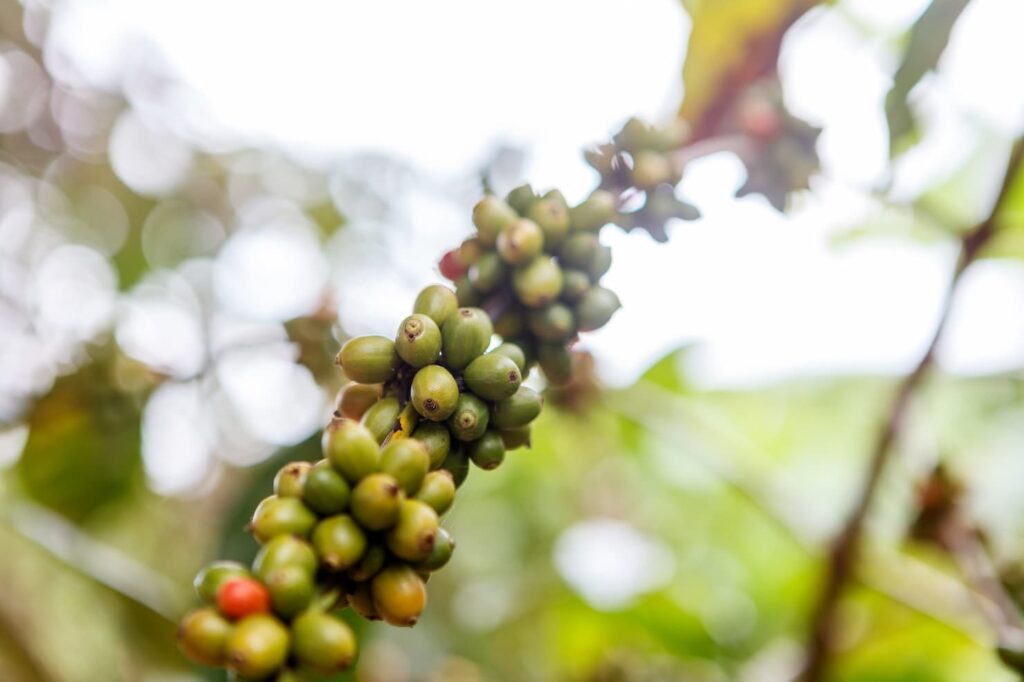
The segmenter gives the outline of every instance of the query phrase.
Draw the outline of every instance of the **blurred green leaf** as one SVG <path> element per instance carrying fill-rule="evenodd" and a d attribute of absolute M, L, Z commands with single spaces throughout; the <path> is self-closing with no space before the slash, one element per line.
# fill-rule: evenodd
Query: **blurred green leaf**
<path fill-rule="evenodd" d="M 821 0 L 779 0 L 772 2 L 761 0 L 682 0 L 692 20 L 692 28 L 683 69 L 684 98 L 678 115 L 689 122 L 696 140 L 711 135 L 717 123 L 749 85 L 776 70 L 778 54 L 785 31 L 802 15 Z"/>
<path fill-rule="evenodd" d="M 913 142 L 907 138 L 915 131 L 915 119 L 907 100 L 910 92 L 923 76 L 935 68 L 948 42 L 955 23 L 970 0 L 933 0 L 912 27 L 908 44 L 902 61 L 893 78 L 893 84 L 886 98 L 885 109 L 889 128 L 890 154 L 894 157 Z"/>
<path fill-rule="evenodd" d="M 93 362 L 57 380 L 52 389 L 35 403 L 28 417 L 29 436 L 17 468 L 19 479 L 30 497 L 73 520 L 79 521 L 103 505 L 127 494 L 140 473 L 140 407 L 136 399 L 114 388 L 108 363 Z"/>

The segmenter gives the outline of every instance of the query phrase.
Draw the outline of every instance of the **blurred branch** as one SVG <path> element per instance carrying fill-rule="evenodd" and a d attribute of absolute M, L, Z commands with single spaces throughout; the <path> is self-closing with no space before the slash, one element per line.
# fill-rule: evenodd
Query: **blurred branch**
<path fill-rule="evenodd" d="M 833 544 L 829 557 L 824 585 L 812 617 L 804 671 L 801 678 L 806 682 L 819 682 L 823 677 L 831 651 L 831 643 L 834 637 L 841 594 L 854 571 L 865 518 L 878 489 L 882 474 L 893 452 L 893 444 L 898 440 L 911 399 L 934 363 L 935 352 L 946 328 L 954 297 L 962 276 L 995 232 L 998 214 L 1019 172 L 1024 151 L 1024 140 L 1017 140 L 1013 145 L 1003 180 L 992 209 L 987 218 L 961 238 L 960 254 L 945 295 L 939 320 L 929 345 L 914 370 L 900 383 L 885 422 L 872 449 L 868 472 L 855 505 L 846 522 Z"/>
<path fill-rule="evenodd" d="M 139 604 L 174 624 L 181 613 L 178 585 L 119 551 L 94 540 L 60 516 L 32 503 L 19 502 L 0 519 L 8 528 L 45 550 L 68 566 L 80 572 L 124 597 Z"/>

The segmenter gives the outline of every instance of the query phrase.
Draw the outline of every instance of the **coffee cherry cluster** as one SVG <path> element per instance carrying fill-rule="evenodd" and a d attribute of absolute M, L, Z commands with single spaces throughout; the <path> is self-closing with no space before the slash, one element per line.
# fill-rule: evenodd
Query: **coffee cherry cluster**
<path fill-rule="evenodd" d="M 536 360 L 550 383 L 564 384 L 572 375 L 572 358 L 569 348 L 580 332 L 593 331 L 605 325 L 620 306 L 617 296 L 599 283 L 611 264 L 611 248 L 600 243 L 599 230 L 617 215 L 617 197 L 601 189 L 573 208 L 556 189 L 538 196 L 528 184 L 512 190 L 504 200 L 491 194 L 483 198 L 472 210 L 477 233 L 441 259 L 441 273 L 455 282 L 458 301 L 462 306 L 480 306 L 494 315 L 494 331 L 522 353 L 524 373 Z"/>
<path fill-rule="evenodd" d="M 601 174 L 601 188 L 625 199 L 626 208 L 615 215 L 611 221 L 628 231 L 639 228 L 647 231 L 658 242 L 667 241 L 666 222 L 673 218 L 693 220 L 701 216 L 697 208 L 675 196 L 675 187 L 682 179 L 682 170 L 671 154 L 687 142 L 689 133 L 684 123 L 676 121 L 664 127 L 650 126 L 635 118 L 629 120 L 611 142 L 584 153 L 585 160 Z"/>

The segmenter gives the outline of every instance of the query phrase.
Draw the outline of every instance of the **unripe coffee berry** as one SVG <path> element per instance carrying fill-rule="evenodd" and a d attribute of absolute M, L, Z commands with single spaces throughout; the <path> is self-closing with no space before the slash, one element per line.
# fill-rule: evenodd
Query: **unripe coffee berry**
<path fill-rule="evenodd" d="M 486 246 L 492 246 L 497 238 L 517 216 L 515 211 L 505 202 L 493 195 L 487 195 L 474 206 L 472 214 L 473 223 L 477 229 L 479 241 Z"/>
<path fill-rule="evenodd" d="M 453 442 L 450 450 L 447 456 L 441 465 L 440 470 L 449 472 L 457 489 L 468 477 L 469 471 L 469 459 L 461 443 Z"/>
<path fill-rule="evenodd" d="M 411 385 L 410 398 L 415 409 L 423 417 L 432 421 L 442 421 L 448 418 L 455 409 L 458 400 L 459 390 L 458 385 L 453 375 L 445 368 L 439 365 L 429 365 L 419 370 L 414 377 Z"/>
<path fill-rule="evenodd" d="M 491 425 L 496 428 L 501 429 L 515 428 L 525 426 L 539 415 L 543 404 L 543 399 L 535 390 L 521 385 L 514 395 L 493 405 L 491 413 Z"/>
<path fill-rule="evenodd" d="M 602 327 L 609 322 L 614 313 L 622 306 L 615 293 L 603 287 L 596 286 L 589 289 L 581 298 L 577 306 L 577 320 L 580 331 L 591 331 Z"/>
<path fill-rule="evenodd" d="M 419 561 L 428 557 L 433 547 L 439 525 L 437 513 L 426 503 L 413 499 L 401 501 L 397 523 L 388 532 L 386 536 L 387 547 L 396 556 L 407 561 Z"/>
<path fill-rule="evenodd" d="M 414 569 L 404 564 L 396 564 L 385 568 L 371 581 L 371 591 L 376 612 L 392 625 L 412 627 L 417 622 L 426 605 L 427 597 L 426 588 L 423 581 Z"/>
<path fill-rule="evenodd" d="M 302 498 L 306 505 L 321 515 L 330 515 L 339 513 L 345 510 L 348 504 L 350 493 L 350 487 L 343 476 L 337 471 L 329 461 L 325 459 L 315 464 L 307 475 Z"/>
<path fill-rule="evenodd" d="M 367 548 L 362 558 L 354 565 L 348 569 L 347 575 L 350 579 L 358 582 L 362 582 L 370 579 L 383 568 L 388 556 L 387 551 L 382 545 L 376 544 L 371 544 Z"/>
<path fill-rule="evenodd" d="M 553 257 L 541 255 L 515 272 L 513 279 L 514 289 L 519 300 L 528 307 L 541 307 L 555 301 L 562 290 L 563 282 L 562 270 Z"/>
<path fill-rule="evenodd" d="M 308 462 L 297 462 L 286 463 L 275 475 L 273 486 L 274 494 L 280 497 L 301 497 L 304 482 L 307 474 L 312 465 Z"/>
<path fill-rule="evenodd" d="M 496 468 L 505 460 L 505 447 L 501 436 L 497 431 L 489 430 L 478 439 L 468 444 L 467 449 L 470 458 L 473 463 L 482 469 L 489 470 Z"/>
<path fill-rule="evenodd" d="M 346 479 L 349 483 L 354 484 L 367 475 L 379 470 L 379 445 L 372 432 L 359 422 L 346 419 L 332 421 L 324 431 L 322 441 L 323 454 Z"/>
<path fill-rule="evenodd" d="M 359 420 L 368 408 L 381 398 L 381 384 L 362 384 L 350 381 L 339 393 L 336 403 L 336 416 L 352 420 Z"/>
<path fill-rule="evenodd" d="M 451 443 L 450 432 L 444 424 L 428 421 L 420 423 L 412 433 L 412 438 L 422 443 L 428 452 L 430 470 L 438 468 L 447 456 Z"/>
<path fill-rule="evenodd" d="M 543 231 L 545 244 L 550 248 L 558 245 L 566 236 L 569 230 L 569 213 L 564 201 L 560 196 L 548 196 L 535 202 L 528 212 L 527 217 L 534 221 Z"/>
<path fill-rule="evenodd" d="M 414 313 L 403 320 L 396 335 L 395 346 L 398 354 L 405 362 L 414 367 L 422 367 L 436 362 L 441 351 L 441 334 L 438 326 L 428 315 Z"/>
<path fill-rule="evenodd" d="M 456 488 L 452 474 L 448 470 L 443 470 L 432 471 L 427 474 L 415 496 L 416 499 L 427 504 L 439 515 L 445 513 L 453 504 Z"/>
<path fill-rule="evenodd" d="M 320 674 L 327 675 L 341 672 L 348 668 L 354 660 L 357 652 L 356 638 L 350 627 L 342 620 L 327 613 L 311 610 L 303 613 L 296 617 L 291 626 L 292 638 L 292 652 L 300 665 L 307 667 Z"/>
<path fill-rule="evenodd" d="M 392 378 L 399 365 L 399 358 L 393 341 L 382 336 L 363 336 L 350 339 L 344 344 L 338 355 L 338 361 L 349 378 L 360 383 L 369 384 L 385 382 Z"/>
<path fill-rule="evenodd" d="M 420 441 L 409 438 L 403 438 L 389 442 L 381 451 L 381 468 L 384 473 L 392 476 L 398 483 L 401 489 L 407 494 L 411 495 L 417 491 L 429 469 L 430 459 L 426 448 Z"/>
<path fill-rule="evenodd" d="M 274 611 L 285 618 L 289 618 L 302 611 L 311 603 L 315 590 L 314 581 L 312 572 L 307 572 L 303 567 L 296 565 L 284 565 L 269 571 L 265 579 L 267 589 L 269 593 Z"/>
<path fill-rule="evenodd" d="M 417 295 L 412 312 L 429 316 L 439 328 L 458 308 L 458 301 L 454 291 L 442 285 L 435 284 L 425 288 Z"/>
<path fill-rule="evenodd" d="M 596 231 L 611 221 L 616 211 L 617 203 L 614 195 L 608 191 L 598 189 L 579 205 L 570 210 L 570 217 L 571 229 L 583 231 Z"/>
<path fill-rule="evenodd" d="M 220 612 L 227 617 L 233 619 L 239 619 L 249 615 L 260 613 L 266 613 L 270 611 L 270 596 L 266 587 L 260 582 L 252 578 L 234 578 L 226 581 L 220 588 L 217 595 L 217 605 Z"/>
<path fill-rule="evenodd" d="M 454 438 L 463 441 L 472 441 L 481 436 L 486 430 L 489 420 L 488 406 L 474 394 L 467 392 L 460 394 L 456 408 L 447 421 L 448 426 Z"/>
<path fill-rule="evenodd" d="M 526 356 L 521 346 L 512 342 L 505 342 L 500 345 L 488 353 L 490 355 L 502 355 L 512 360 L 519 369 L 521 374 L 526 371 Z"/>
<path fill-rule="evenodd" d="M 544 232 L 534 221 L 523 218 L 515 221 L 503 232 L 497 237 L 497 252 L 506 263 L 516 266 L 525 264 L 542 252 L 544 244 Z"/>
<path fill-rule="evenodd" d="M 436 540 L 433 548 L 429 557 L 414 566 L 418 570 L 432 572 L 438 570 L 448 563 L 455 549 L 455 542 L 449 533 L 444 528 L 439 528 Z"/>
<path fill-rule="evenodd" d="M 369 431 L 378 445 L 384 441 L 393 431 L 401 411 L 398 399 L 394 396 L 387 396 L 371 406 L 363 416 L 361 422 Z"/>
<path fill-rule="evenodd" d="M 317 524 L 312 533 L 312 543 L 323 567 L 333 571 L 343 570 L 355 564 L 361 557 L 366 549 L 367 543 L 366 535 L 357 523 L 350 516 L 342 514 L 329 517 Z"/>
<path fill-rule="evenodd" d="M 548 381 L 553 384 L 563 384 L 569 381 L 572 376 L 573 361 L 571 352 L 561 343 L 542 343 L 537 350 L 537 356 L 538 362 Z"/>
<path fill-rule="evenodd" d="M 261 501 L 254 512 L 250 525 L 251 530 L 259 542 L 264 543 L 279 535 L 287 534 L 306 537 L 316 523 L 316 516 L 299 498 L 271 496 Z"/>
<path fill-rule="evenodd" d="M 460 370 L 485 351 L 490 342 L 493 329 L 490 319 L 484 311 L 478 308 L 462 307 L 442 325 L 443 348 L 442 353 L 444 360 L 451 369 Z"/>
<path fill-rule="evenodd" d="M 401 488 L 395 477 L 382 473 L 375 473 L 366 477 L 356 485 L 351 498 L 350 509 L 353 516 L 362 526 L 372 531 L 386 530 L 397 522 L 401 500 Z"/>
<path fill-rule="evenodd" d="M 521 371 L 514 361 L 502 353 L 490 353 L 480 356 L 473 360 L 465 369 L 463 377 L 467 385 L 473 393 L 487 400 L 494 401 L 505 399 L 515 393 L 522 381 Z"/>
<path fill-rule="evenodd" d="M 200 664 L 210 666 L 218 666 L 223 664 L 226 643 L 232 631 L 232 625 L 214 609 L 208 607 L 199 609 L 188 614 L 182 620 L 177 632 L 178 645 L 182 652 L 192 660 Z"/>
<path fill-rule="evenodd" d="M 312 547 L 307 541 L 288 535 L 281 535 L 274 538 L 261 547 L 253 562 L 253 570 L 258 577 L 265 582 L 269 573 L 278 568 L 286 566 L 295 566 L 311 575 L 315 572 L 317 565 L 317 558 Z"/>
<path fill-rule="evenodd" d="M 285 664 L 289 651 L 290 638 L 288 629 L 277 619 L 264 613 L 245 617 L 236 624 L 226 643 L 225 656 L 228 668 L 237 673 L 248 678 L 263 679 L 277 671 Z"/>
<path fill-rule="evenodd" d="M 576 332 L 576 320 L 572 310 L 562 303 L 554 303 L 543 308 L 532 310 L 528 317 L 529 325 L 532 332 L 541 340 L 552 343 L 563 343 L 574 336 Z"/>
<path fill-rule="evenodd" d="M 496 252 L 489 251 L 482 254 L 478 260 L 469 269 L 467 276 L 474 289 L 482 293 L 487 293 L 495 289 L 504 279 L 506 272 L 506 267 L 501 258 Z"/>

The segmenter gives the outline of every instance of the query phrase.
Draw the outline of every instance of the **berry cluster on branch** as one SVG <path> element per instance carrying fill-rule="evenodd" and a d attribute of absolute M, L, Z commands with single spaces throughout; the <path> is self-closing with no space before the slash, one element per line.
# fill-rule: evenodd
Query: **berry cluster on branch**
<path fill-rule="evenodd" d="M 347 340 L 336 359 L 350 381 L 339 394 L 333 420 L 323 432 L 321 461 L 288 463 L 276 474 L 273 494 L 258 504 L 249 527 L 261 547 L 251 567 L 219 560 L 200 570 L 194 585 L 205 605 L 185 616 L 178 631 L 182 651 L 200 664 L 225 667 L 238 679 L 290 682 L 346 670 L 358 656 L 355 634 L 339 613 L 346 608 L 365 618 L 400 626 L 414 626 L 426 605 L 428 576 L 448 563 L 456 544 L 440 522 L 473 465 L 486 471 L 501 465 L 508 451 L 530 445 L 530 424 L 541 412 L 543 396 L 521 382 L 539 364 L 550 384 L 565 383 L 573 373 L 571 347 L 580 333 L 602 328 L 621 305 L 615 294 L 599 284 L 611 264 L 611 249 L 600 243 L 599 230 L 607 224 L 624 222 L 622 187 L 603 186 L 572 208 L 556 189 L 540 196 L 524 185 L 502 199 L 488 194 L 472 210 L 476 233 L 442 258 L 440 269 L 456 286 L 431 285 L 422 290 L 394 337 L 364 336 Z M 671 173 L 647 191 L 679 181 Z M 652 162 L 636 148 L 641 167 Z"/>

